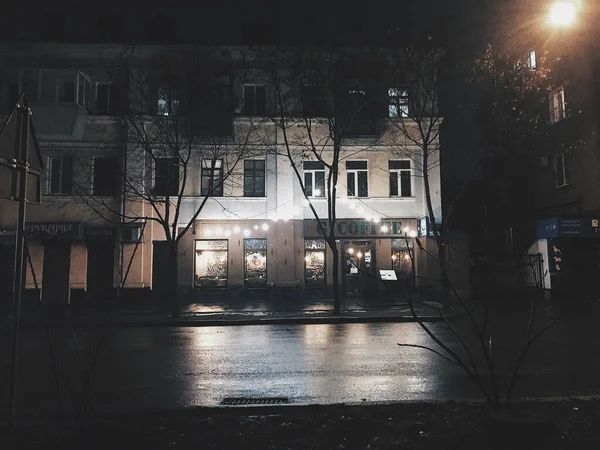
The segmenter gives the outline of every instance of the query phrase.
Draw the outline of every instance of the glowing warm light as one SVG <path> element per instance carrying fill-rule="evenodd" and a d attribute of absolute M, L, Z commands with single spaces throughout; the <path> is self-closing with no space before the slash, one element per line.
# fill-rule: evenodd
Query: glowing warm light
<path fill-rule="evenodd" d="M 263 223 L 261 227 L 263 231 L 267 231 L 269 229 L 269 225 L 267 223 Z"/>
<path fill-rule="evenodd" d="M 417 232 L 413 230 L 409 232 L 409 237 L 413 238 L 417 237 Z"/>
<path fill-rule="evenodd" d="M 409 254 L 405 254 L 404 257 L 405 260 L 409 260 L 411 259 Z"/>
<path fill-rule="evenodd" d="M 250 230 L 246 229 L 243 231 L 243 235 L 245 236 L 249 236 L 250 234 Z"/>
<path fill-rule="evenodd" d="M 386 233 L 387 233 L 389 229 L 388 226 L 384 225 L 381 228 L 381 232 Z"/>
<path fill-rule="evenodd" d="M 258 228 L 259 228 L 257 224 L 255 224 L 253 228 L 255 229 L 253 230 L 258 230 Z"/>
<path fill-rule="evenodd" d="M 321 190 L 319 189 L 315 189 L 314 192 L 314 196 L 318 196 L 317 197 L 321 195 Z"/>
<path fill-rule="evenodd" d="M 549 16 L 549 20 L 550 24 L 557 26 L 568 26 L 572 24 L 575 20 L 576 14 L 576 10 L 575 6 L 572 2 L 564 1 L 558 1 L 551 5 L 550 10 Z"/>
<path fill-rule="evenodd" d="M 311 260 L 310 256 L 306 256 L 305 259 L 306 262 L 309 263 L 311 262 Z"/>
<path fill-rule="evenodd" d="M 240 232 L 240 228 L 237 226 L 235 226 L 233 230 L 236 234 Z"/>
<path fill-rule="evenodd" d="M 395 255 L 392 255 L 391 259 L 392 257 L 392 260 L 396 261 L 395 260 L 397 259 L 397 255 L 393 254 Z"/>
<path fill-rule="evenodd" d="M 378 223 L 380 222 L 380 218 L 378 217 L 373 217 L 373 221 L 374 223 Z"/>
<path fill-rule="evenodd" d="M 403 233 L 406 235 L 408 232 L 408 227 L 404 227 L 403 229 Z"/>
<path fill-rule="evenodd" d="M 360 258 L 358 259 L 362 258 L 363 255 L 362 252 L 358 251 L 360 252 L 357 252 L 357 258 Z"/>
<path fill-rule="evenodd" d="M 349 205 L 349 209 L 352 210 L 356 209 L 356 205 L 354 203 L 350 203 Z"/>
<path fill-rule="evenodd" d="M 348 248 L 347 250 L 348 254 L 352 255 L 353 253 L 354 255 L 354 249 L 352 248 Z"/>

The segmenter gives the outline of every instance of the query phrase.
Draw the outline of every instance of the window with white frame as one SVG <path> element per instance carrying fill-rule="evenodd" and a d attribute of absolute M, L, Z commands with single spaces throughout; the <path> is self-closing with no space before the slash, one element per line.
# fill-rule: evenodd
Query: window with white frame
<path fill-rule="evenodd" d="M 201 164 L 202 164 L 201 171 L 201 195 L 206 196 L 223 196 L 223 159 L 202 159 Z"/>
<path fill-rule="evenodd" d="M 389 191 L 390 197 L 412 197 L 412 177 L 411 160 L 389 160 L 389 175 L 390 189 Z"/>
<path fill-rule="evenodd" d="M 530 50 L 527 55 L 527 65 L 530 69 L 534 69 L 537 67 L 536 52 L 535 50 Z"/>
<path fill-rule="evenodd" d="M 70 195 L 73 191 L 73 158 L 69 156 L 63 156 L 61 157 L 50 157 L 48 163 L 48 194 L 55 195 Z"/>
<path fill-rule="evenodd" d="M 568 171 L 567 164 L 566 160 L 567 160 L 565 152 L 555 156 L 555 163 L 556 183 L 556 187 L 561 187 L 569 185 Z"/>
<path fill-rule="evenodd" d="M 324 164 L 318 161 L 303 161 L 304 179 L 304 185 L 307 197 L 325 197 L 325 171 Z"/>
<path fill-rule="evenodd" d="M 562 87 L 557 89 L 550 94 L 549 102 L 550 112 L 550 122 L 555 123 L 566 118 L 565 99 L 565 95 L 564 88 Z"/>
<path fill-rule="evenodd" d="M 409 101 L 408 92 L 405 88 L 397 87 L 390 87 L 388 90 L 388 113 L 390 118 L 403 117 L 408 117 L 409 113 Z"/>
<path fill-rule="evenodd" d="M 347 183 L 347 195 L 357 197 L 368 197 L 368 165 L 367 161 L 346 161 Z"/>
<path fill-rule="evenodd" d="M 90 102 L 90 78 L 80 71 L 74 70 L 48 69 L 23 69 L 21 72 L 21 90 L 25 92 L 30 102 L 58 103 L 76 103 L 83 108 L 88 110 Z"/>

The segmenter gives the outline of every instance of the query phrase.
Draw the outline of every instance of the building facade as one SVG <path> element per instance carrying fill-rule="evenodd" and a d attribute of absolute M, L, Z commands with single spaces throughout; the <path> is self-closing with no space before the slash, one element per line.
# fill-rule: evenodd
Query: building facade
<path fill-rule="evenodd" d="M 177 240 L 177 281 L 182 292 L 286 288 L 327 291 L 333 281 L 333 258 L 317 222 L 328 226 L 328 169 L 338 154 L 335 228 L 344 296 L 375 295 L 383 289 L 379 270 L 393 270 L 400 278 L 411 279 L 412 255 L 419 285 L 436 276 L 436 264 L 415 249 L 415 238 L 420 235 L 424 248 L 436 252 L 429 233 L 421 148 L 410 139 L 419 133 L 406 116 L 410 93 L 385 78 L 376 81 L 381 114 L 369 112 L 369 125 L 332 139 L 330 119 L 310 116 L 310 126 L 305 114 L 278 119 L 278 88 L 240 63 L 244 48 L 227 48 L 229 63 L 204 63 L 207 49 L 153 45 L 137 46 L 74 44 L 5 44 L 0 47 L 0 58 L 3 62 L 0 101 L 4 118 L 10 113 L 20 92 L 25 92 L 33 113 L 33 121 L 46 167 L 41 204 L 27 207 L 28 262 L 26 288 L 40 294 L 43 303 L 63 306 L 87 299 L 103 302 L 125 292 L 147 289 L 158 290 L 164 285 L 167 233 Z M 15 202 L 0 199 L 0 261 L 4 291 L 10 291 L 14 254 Z M 441 222 L 439 151 L 436 138 L 430 142 L 428 172 L 434 221 Z M 181 89 L 182 73 L 193 69 L 183 61 L 173 64 L 173 55 L 192 52 L 198 59 L 194 64 L 217 68 L 201 74 L 201 88 L 191 89 L 188 76 Z M 339 91 L 353 100 L 363 101 L 374 89 L 358 88 L 355 79 Z M 183 118 L 201 117 L 202 131 L 183 126 Z M 169 87 L 164 80 L 178 80 Z"/>

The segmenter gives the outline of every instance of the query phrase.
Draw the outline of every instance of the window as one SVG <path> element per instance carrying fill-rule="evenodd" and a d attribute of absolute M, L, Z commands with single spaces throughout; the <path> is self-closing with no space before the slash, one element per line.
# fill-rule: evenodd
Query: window
<path fill-rule="evenodd" d="M 305 240 L 305 286 L 324 286 L 326 283 L 325 253 L 326 248 L 326 244 L 324 240 Z"/>
<path fill-rule="evenodd" d="M 202 164 L 201 171 L 201 195 L 206 196 L 223 196 L 223 159 L 210 160 L 208 159 L 203 159 L 201 163 Z"/>
<path fill-rule="evenodd" d="M 561 187 L 569 185 L 568 173 L 566 161 L 566 156 L 565 152 L 560 154 L 556 155 L 555 160 L 556 182 L 556 187 Z"/>
<path fill-rule="evenodd" d="M 412 177 L 410 160 L 401 160 L 397 161 L 389 161 L 390 198 L 397 196 L 402 197 L 412 197 Z"/>
<path fill-rule="evenodd" d="M 115 86 L 111 83 L 97 83 L 96 88 L 96 114 L 101 115 L 114 115 L 117 113 L 116 108 L 117 102 L 117 98 Z"/>
<path fill-rule="evenodd" d="M 97 18 L 97 37 L 99 41 L 104 42 L 117 42 L 122 39 L 123 35 L 123 20 L 121 17 L 112 15 L 104 15 Z"/>
<path fill-rule="evenodd" d="M 94 158 L 93 167 L 93 195 L 98 196 L 117 196 L 118 166 L 118 159 L 115 157 L 106 157 L 104 158 Z"/>
<path fill-rule="evenodd" d="M 267 239 L 244 239 L 244 254 L 245 268 L 244 273 L 245 277 L 245 285 L 249 287 L 266 287 L 267 283 L 267 273 L 266 269 L 267 265 L 266 257 L 267 253 Z"/>
<path fill-rule="evenodd" d="M 534 69 L 537 67 L 536 54 L 535 50 L 530 50 L 527 56 L 527 65 L 530 69 Z"/>
<path fill-rule="evenodd" d="M 565 101 L 564 88 L 559 88 L 550 94 L 550 122 L 555 123 L 561 120 L 565 119 L 566 115 L 565 105 Z"/>
<path fill-rule="evenodd" d="M 159 196 L 174 196 L 178 195 L 179 187 L 179 167 L 177 158 L 156 158 L 154 164 L 154 195 Z"/>
<path fill-rule="evenodd" d="M 393 239 L 391 243 L 392 245 L 392 268 L 396 273 L 399 279 L 405 279 L 412 274 L 412 268 L 413 262 L 411 259 L 411 252 L 413 261 L 415 257 L 415 253 L 413 250 L 413 238 L 409 239 Z M 415 265 L 416 261 L 414 261 Z"/>
<path fill-rule="evenodd" d="M 90 95 L 90 79 L 85 75 L 80 72 L 78 74 L 78 92 L 77 101 L 78 105 L 85 109 L 89 109 Z"/>
<path fill-rule="evenodd" d="M 228 240 L 198 240 L 195 244 L 195 283 L 196 287 L 223 287 L 227 286 L 228 274 Z"/>
<path fill-rule="evenodd" d="M 157 98 L 157 114 L 165 116 L 172 116 L 177 114 L 179 103 L 176 94 L 173 90 L 163 86 L 158 89 Z"/>
<path fill-rule="evenodd" d="M 266 87 L 263 85 L 246 84 L 248 85 L 244 85 L 244 115 L 249 116 L 266 116 Z"/>
<path fill-rule="evenodd" d="M 408 91 L 404 88 L 399 88 L 393 87 L 388 89 L 388 113 L 390 118 L 403 117 L 408 117 L 409 111 L 409 102 Z"/>
<path fill-rule="evenodd" d="M 265 160 L 244 160 L 244 197 L 265 197 Z"/>
<path fill-rule="evenodd" d="M 303 113 L 304 117 L 327 117 L 329 114 L 324 88 L 321 86 L 313 86 L 305 85 L 301 87 L 301 94 Z"/>
<path fill-rule="evenodd" d="M 346 161 L 347 181 L 347 196 L 368 197 L 368 176 L 367 161 Z"/>
<path fill-rule="evenodd" d="M 48 167 L 49 171 L 48 178 L 49 178 L 48 189 L 48 194 L 61 194 L 65 195 L 72 194 L 73 182 L 73 157 L 50 157 Z"/>
<path fill-rule="evenodd" d="M 308 197 L 325 197 L 325 172 L 323 163 L 316 161 L 303 161 L 304 179 L 304 188 Z"/>

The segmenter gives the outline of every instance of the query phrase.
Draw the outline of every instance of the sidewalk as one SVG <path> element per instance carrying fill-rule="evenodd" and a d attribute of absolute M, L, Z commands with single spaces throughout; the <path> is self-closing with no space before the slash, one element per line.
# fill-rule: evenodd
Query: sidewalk
<path fill-rule="evenodd" d="M 409 322 L 415 320 L 406 301 L 396 302 L 378 299 L 342 299 L 340 314 L 333 314 L 333 299 L 275 301 L 250 299 L 246 301 L 232 300 L 219 302 L 211 301 L 182 304 L 180 318 L 173 318 L 166 302 L 157 303 L 151 301 L 141 304 L 112 305 L 99 308 L 90 305 L 59 316 L 46 313 L 39 307 L 28 308 L 23 312 L 21 320 L 22 326 L 26 328 L 73 326 L 102 326 L 110 317 L 112 326 L 129 327 L 190 326 L 221 326 L 283 324 L 311 324 Z M 442 320 L 437 310 L 439 304 L 422 299 L 413 300 L 415 312 L 423 321 L 432 322 Z M 454 311 L 448 310 L 447 315 L 452 316 Z"/>

